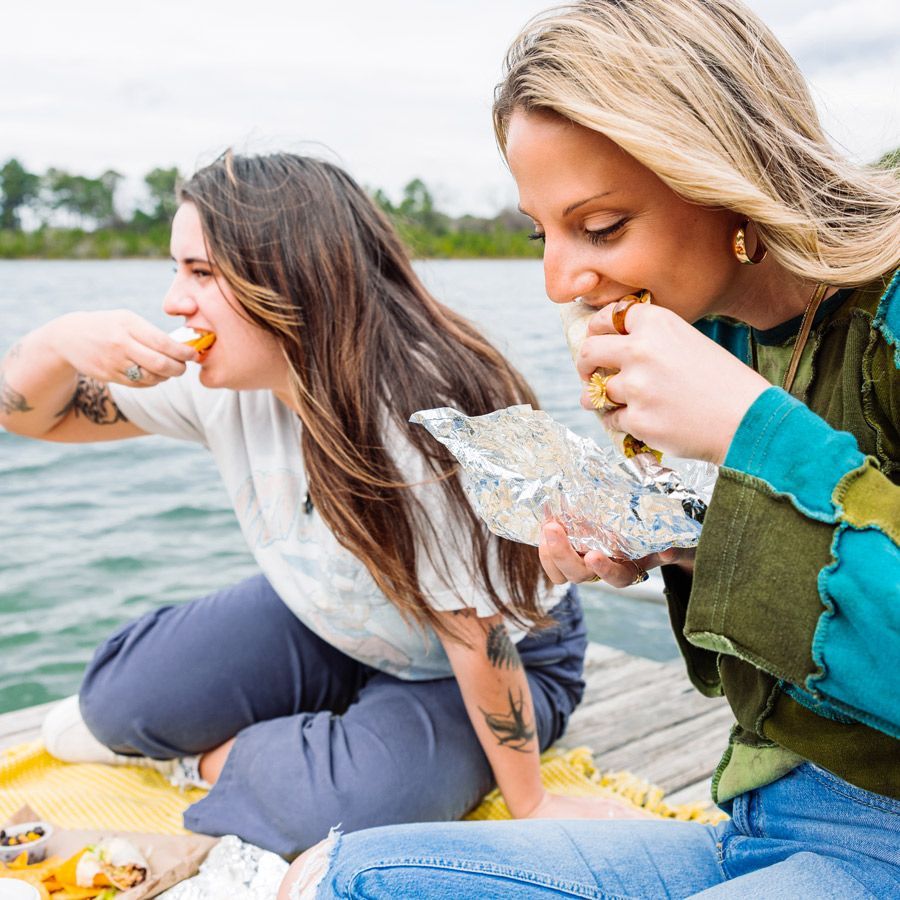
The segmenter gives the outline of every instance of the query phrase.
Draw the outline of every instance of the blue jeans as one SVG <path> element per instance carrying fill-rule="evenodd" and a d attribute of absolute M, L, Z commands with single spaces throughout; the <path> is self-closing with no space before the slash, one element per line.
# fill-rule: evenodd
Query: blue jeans
<path fill-rule="evenodd" d="M 468 718 L 455 678 L 405 682 L 351 659 L 311 632 L 283 603 L 262 575 L 205 598 L 156 610 L 119 629 L 96 652 L 87 669 L 80 693 L 83 719 L 97 738 L 117 752 L 163 758 L 203 753 L 237 736 L 220 777 L 208 795 L 185 811 L 184 822 L 190 830 L 214 835 L 231 834 L 284 855 L 295 855 L 325 837 L 331 827 L 341 824 L 347 831 L 392 823 L 458 819 L 474 806 L 494 782 L 491 770 Z M 526 637 L 517 644 L 532 694 L 537 730 L 542 749 L 558 739 L 583 692 L 582 667 L 587 638 L 580 603 L 573 591 L 550 612 L 556 626 Z"/>
<path fill-rule="evenodd" d="M 379 828 L 340 837 L 316 897 L 341 898 L 440 900 L 487 897 L 493 900 L 532 900 L 559 897 L 602 898 L 753 898 L 803 900 L 900 897 L 900 802 L 862 790 L 808 763 L 772 784 L 738 797 L 732 804 L 732 819 L 717 826 L 661 821 L 531 821 L 460 823 Z"/>

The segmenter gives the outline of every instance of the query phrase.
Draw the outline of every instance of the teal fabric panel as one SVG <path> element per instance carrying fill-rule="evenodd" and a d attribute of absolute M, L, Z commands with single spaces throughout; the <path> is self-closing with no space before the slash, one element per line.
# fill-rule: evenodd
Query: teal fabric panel
<path fill-rule="evenodd" d="M 834 543 L 835 562 L 822 571 L 819 578 L 819 589 L 827 608 L 820 618 L 813 639 L 812 654 L 822 673 L 809 676 L 806 687 L 815 697 L 823 696 L 827 702 L 857 719 L 894 737 L 900 737 L 900 548 L 878 528 L 855 529 L 844 525 L 837 532 Z"/>
<path fill-rule="evenodd" d="M 844 724 L 855 722 L 856 720 L 840 711 L 821 696 L 817 698 L 805 689 L 791 683 L 782 681 L 779 685 L 786 694 L 809 710 L 819 715 Z"/>
<path fill-rule="evenodd" d="M 894 348 L 894 364 L 900 370 L 900 270 L 898 270 L 893 277 L 879 304 L 874 323 L 875 327 L 879 329 L 889 345 Z"/>
<path fill-rule="evenodd" d="M 837 484 L 847 473 L 863 464 L 865 459 L 852 435 L 834 429 L 801 402 L 779 388 L 773 387 L 763 392 L 746 413 L 732 441 L 724 465 L 765 481 L 776 493 L 787 496 L 798 510 L 810 517 L 825 522 L 837 521 L 832 495 Z"/>
<path fill-rule="evenodd" d="M 738 358 L 747 365 L 751 365 L 750 327 L 740 323 L 715 317 L 700 319 L 693 324 L 695 328 Z"/>

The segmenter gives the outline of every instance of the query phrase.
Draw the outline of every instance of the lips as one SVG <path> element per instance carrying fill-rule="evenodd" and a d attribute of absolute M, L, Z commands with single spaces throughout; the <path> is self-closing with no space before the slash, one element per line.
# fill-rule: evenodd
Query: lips
<path fill-rule="evenodd" d="M 578 302 L 595 310 L 598 310 L 616 303 L 621 300 L 632 299 L 638 301 L 642 301 L 643 296 L 651 293 L 645 289 L 639 289 L 624 295 L 616 296 L 606 299 L 600 299 L 584 297 L 578 298 Z M 648 300 L 643 302 L 652 302 Z"/>

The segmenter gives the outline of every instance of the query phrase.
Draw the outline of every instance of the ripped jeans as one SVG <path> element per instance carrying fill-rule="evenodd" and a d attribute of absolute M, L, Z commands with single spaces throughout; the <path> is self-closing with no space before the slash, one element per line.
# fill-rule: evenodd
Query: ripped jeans
<path fill-rule="evenodd" d="M 306 889 L 289 888 L 290 873 L 281 896 L 327 898 L 450 900 L 487 897 L 496 900 L 548 900 L 552 898 L 754 898 L 802 900 L 900 897 L 900 801 L 864 791 L 811 764 L 804 764 L 771 784 L 737 797 L 731 804 L 732 819 L 714 827 L 686 822 L 633 820 L 611 821 L 515 821 L 411 825 L 377 828 L 331 839 L 310 855 L 314 879 L 306 878 Z"/>

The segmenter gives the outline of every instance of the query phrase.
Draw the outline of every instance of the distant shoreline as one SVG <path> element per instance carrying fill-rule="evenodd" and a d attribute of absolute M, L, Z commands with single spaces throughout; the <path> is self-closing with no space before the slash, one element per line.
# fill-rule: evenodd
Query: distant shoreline
<path fill-rule="evenodd" d="M 31 260 L 38 261 L 71 260 L 168 259 L 169 228 L 145 232 L 123 229 L 106 229 L 90 232 L 79 229 L 55 229 L 46 228 L 35 231 L 0 230 L 0 260 Z M 528 241 L 526 233 L 510 230 L 473 231 L 465 230 L 432 233 L 418 228 L 400 227 L 400 231 L 413 259 L 541 259 L 542 245 Z"/>

